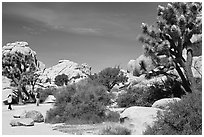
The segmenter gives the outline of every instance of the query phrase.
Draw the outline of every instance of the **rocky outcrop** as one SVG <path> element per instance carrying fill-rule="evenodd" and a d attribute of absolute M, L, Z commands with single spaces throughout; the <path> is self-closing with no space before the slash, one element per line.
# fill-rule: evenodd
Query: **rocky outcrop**
<path fill-rule="evenodd" d="M 147 126 L 153 126 L 155 120 L 157 120 L 156 115 L 157 117 L 157 115 L 159 111 L 162 115 L 163 110 L 157 108 L 147 107 L 134 106 L 126 109 L 120 114 L 120 123 L 121 123 L 126 127 L 129 129 L 131 129 L 131 133 L 135 135 L 142 135 L 145 130 L 146 130 Z"/>
<path fill-rule="evenodd" d="M 17 41 L 13 43 L 8 43 L 4 46 L 2 48 L 2 54 L 5 55 L 10 53 L 11 54 L 15 54 L 16 52 L 21 53 L 24 55 L 30 55 L 30 54 L 34 56 L 36 55 L 36 52 L 34 51 L 30 48 L 28 43 L 23 41 L 22 42 L 18 41 Z"/>
<path fill-rule="evenodd" d="M 158 100 L 154 102 L 152 106 L 153 108 L 168 109 L 169 108 L 169 104 L 175 103 L 181 101 L 181 99 L 179 98 L 165 98 Z"/>
<path fill-rule="evenodd" d="M 153 64 L 153 62 L 151 58 L 144 55 L 139 56 L 136 60 L 130 60 L 127 65 L 127 69 L 129 73 L 133 74 L 133 72 L 138 76 L 142 74 L 143 74 L 144 70 L 145 71 L 149 72 L 147 71 L 154 69 L 155 67 Z"/>
<path fill-rule="evenodd" d="M 13 126 L 34 126 L 34 120 L 30 118 L 23 118 L 19 119 L 15 119 L 11 120 L 10 125 Z"/>
<path fill-rule="evenodd" d="M 40 70 L 44 69 L 45 65 L 40 61 L 37 60 L 36 56 L 36 52 L 34 51 L 30 48 L 28 43 L 23 41 L 15 41 L 17 42 L 9 43 L 8 43 L 2 47 L 2 56 L 7 56 L 5 55 L 11 54 L 11 55 L 13 54 L 20 53 L 25 56 L 27 55 L 31 55 L 32 57 L 36 62 L 38 70 Z"/>
<path fill-rule="evenodd" d="M 82 79 L 87 77 L 87 75 L 91 74 L 91 67 L 89 65 L 85 64 L 80 65 L 76 63 L 69 60 L 60 60 L 58 64 L 49 68 L 46 68 L 42 73 L 40 77 L 41 81 L 44 83 L 49 83 L 54 84 L 55 77 L 58 75 L 64 74 L 67 75 L 71 83 L 73 82 L 77 82 Z M 50 79 L 50 81 L 46 81 L 49 79 Z"/>

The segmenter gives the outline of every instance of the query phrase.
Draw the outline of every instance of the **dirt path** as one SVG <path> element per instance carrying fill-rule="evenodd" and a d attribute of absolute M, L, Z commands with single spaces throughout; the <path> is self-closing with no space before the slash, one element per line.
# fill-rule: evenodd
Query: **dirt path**
<path fill-rule="evenodd" d="M 52 108 L 52 104 L 40 104 L 40 106 L 38 107 L 34 104 L 26 104 L 28 105 L 12 106 L 14 110 L 7 110 L 7 107 L 9 106 L 2 105 L 2 134 L 5 135 L 64 135 L 66 134 L 59 131 L 55 130 L 52 129 L 56 126 L 54 125 L 43 123 L 35 123 L 35 125 L 33 126 L 27 127 L 23 126 L 17 127 L 11 127 L 9 123 L 13 119 L 13 115 L 16 114 L 18 114 L 24 111 L 25 110 L 35 110 L 40 111 L 43 115 L 44 116 L 46 115 L 46 111 Z"/>

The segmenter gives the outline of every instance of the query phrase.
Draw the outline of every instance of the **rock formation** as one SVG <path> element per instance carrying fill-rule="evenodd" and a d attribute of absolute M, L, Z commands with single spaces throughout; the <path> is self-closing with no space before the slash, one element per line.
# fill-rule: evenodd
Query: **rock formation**
<path fill-rule="evenodd" d="M 128 63 L 127 68 L 128 72 L 132 74 L 134 73 L 138 76 L 142 74 L 146 71 L 147 71 L 147 72 L 155 67 L 153 64 L 153 62 L 151 58 L 144 55 L 139 56 L 136 60 L 130 60 Z"/>
<path fill-rule="evenodd" d="M 44 70 L 39 78 L 41 79 L 42 83 L 48 83 L 48 81 L 46 80 L 50 79 L 50 84 L 54 84 L 55 77 L 58 75 L 64 74 L 68 76 L 68 78 L 70 81 L 70 83 L 77 82 L 91 74 L 91 67 L 89 65 L 85 64 L 80 65 L 76 63 L 69 60 L 60 60 L 58 64 Z"/>
<path fill-rule="evenodd" d="M 18 41 L 13 43 L 8 43 L 4 46 L 2 48 L 2 54 L 5 55 L 10 53 L 11 54 L 15 54 L 17 52 L 22 53 L 24 55 L 30 55 L 30 54 L 34 56 L 36 56 L 36 52 L 32 50 L 29 46 L 27 42 L 22 42 Z"/>

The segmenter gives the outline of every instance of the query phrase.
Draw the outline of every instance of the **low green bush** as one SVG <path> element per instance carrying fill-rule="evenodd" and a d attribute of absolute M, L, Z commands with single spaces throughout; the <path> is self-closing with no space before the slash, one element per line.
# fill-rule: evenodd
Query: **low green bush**
<path fill-rule="evenodd" d="M 171 79 L 164 84 L 160 84 L 156 83 L 153 85 L 146 87 L 140 87 L 132 89 L 127 89 L 127 92 L 119 95 L 117 100 L 116 100 L 119 107 L 123 107 L 138 106 L 143 106 L 150 107 L 156 101 L 163 98 L 176 97 L 181 97 L 184 93 L 180 87 L 180 83 Z"/>
<path fill-rule="evenodd" d="M 143 133 L 146 135 L 201 135 L 202 133 L 202 96 L 201 91 L 195 91 L 197 92 L 190 93 L 182 97 L 182 101 L 175 103 L 170 105 L 169 111 L 165 111 L 164 115 L 158 115 L 158 121 L 156 121 L 153 127 L 148 127 L 147 130 Z"/>
<path fill-rule="evenodd" d="M 107 120 L 108 119 L 113 119 L 117 116 L 110 116 L 112 115 L 106 116 L 105 114 L 106 110 L 106 106 L 110 104 L 111 103 L 109 93 L 106 92 L 106 88 L 103 86 L 97 84 L 89 80 L 85 81 L 87 82 L 82 82 L 78 85 L 70 85 L 66 87 L 62 88 L 57 92 L 56 99 L 55 107 L 47 112 L 46 118 L 46 122 L 51 123 L 62 123 L 60 122 L 71 124 L 88 124 L 99 123 Z M 119 117 L 116 118 L 119 120 Z"/>
<path fill-rule="evenodd" d="M 111 125 L 107 126 L 101 130 L 99 134 L 102 135 L 130 135 L 131 133 L 131 131 L 125 127 L 119 124 L 113 124 L 115 125 Z"/>

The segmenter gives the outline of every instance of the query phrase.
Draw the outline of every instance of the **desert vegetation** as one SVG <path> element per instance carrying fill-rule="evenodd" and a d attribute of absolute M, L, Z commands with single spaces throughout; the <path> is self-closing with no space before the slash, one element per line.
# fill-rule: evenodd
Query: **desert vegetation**
<path fill-rule="evenodd" d="M 142 133 L 148 135 L 198 135 L 202 134 L 202 78 L 194 78 L 192 70 L 192 62 L 194 56 L 201 56 L 200 49 L 202 49 L 202 39 L 193 42 L 192 37 L 202 36 L 202 4 L 197 2 L 175 2 L 168 3 L 166 7 L 158 6 L 158 14 L 156 23 L 152 25 L 142 24 L 142 35 L 138 38 L 144 45 L 145 55 L 151 58 L 155 67 L 152 71 L 147 71 L 145 63 L 142 61 L 139 63 L 141 71 L 133 70 L 133 79 L 131 82 L 129 74 L 125 74 L 120 67 L 108 67 L 97 73 L 88 75 L 77 75 L 71 79 L 65 74 L 59 74 L 54 79 L 55 87 L 44 88 L 43 85 L 38 83 L 40 80 L 39 63 L 34 53 L 25 54 L 21 53 L 7 54 L 2 54 L 2 75 L 7 77 L 12 80 L 12 84 L 18 89 L 15 92 L 17 99 L 17 103 L 21 104 L 33 98 L 35 92 L 41 92 L 40 101 L 42 104 L 49 95 L 55 96 L 56 100 L 53 107 L 46 114 L 45 122 L 53 124 L 58 123 L 65 123 L 69 125 L 96 124 L 106 122 L 113 122 L 114 124 L 105 127 L 100 130 L 99 134 L 104 135 L 127 135 L 131 134 L 131 130 L 119 123 L 120 116 L 120 112 L 111 111 L 111 105 L 116 104 L 116 108 L 127 108 L 133 106 L 151 107 L 155 101 L 165 98 L 172 98 L 176 97 L 181 98 L 181 101 L 170 104 L 168 110 L 163 110 L 164 114 L 158 114 L 157 119 L 152 127 L 151 125 Z M 164 56 L 169 61 L 164 65 L 161 60 L 160 56 Z M 150 84 L 150 80 L 156 77 L 161 79 L 156 82 Z M 45 82 L 50 84 L 53 82 L 51 78 L 47 78 Z M 33 88 L 29 91 L 25 89 L 27 85 Z M 77 78 L 80 81 L 74 82 L 70 81 Z M 35 86 L 42 86 L 35 91 Z M 118 95 L 114 97 L 113 92 L 117 92 Z M 165 81 L 160 77 L 166 77 Z M 172 74 L 173 69 L 176 73 Z M 120 93 L 121 89 L 125 92 Z M 182 53 L 186 50 L 186 54 Z M 142 77 L 142 80 L 137 80 Z"/>
<path fill-rule="evenodd" d="M 85 80 L 81 82 L 81 83 L 85 82 L 86 84 L 71 85 L 60 89 L 60 90 L 56 96 L 56 100 L 55 107 L 49 111 L 48 110 L 46 122 L 53 123 L 62 123 L 62 122 L 70 124 L 90 124 L 97 123 L 110 120 L 113 121 L 118 121 L 119 119 L 119 114 L 118 114 L 114 112 L 110 112 L 107 116 L 106 113 L 106 106 L 110 104 L 111 102 L 109 94 L 107 92 L 105 87 L 97 84 L 92 80 L 90 79 L 85 79 Z"/>
<path fill-rule="evenodd" d="M 164 115 L 158 115 L 158 121 L 156 121 L 153 127 L 148 127 L 146 131 L 143 133 L 146 135 L 201 135 L 202 133 L 202 98 L 201 91 L 197 91 L 199 92 L 194 92 L 186 95 L 182 97 L 182 101 L 171 105 L 168 112 L 167 110 Z"/>

